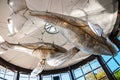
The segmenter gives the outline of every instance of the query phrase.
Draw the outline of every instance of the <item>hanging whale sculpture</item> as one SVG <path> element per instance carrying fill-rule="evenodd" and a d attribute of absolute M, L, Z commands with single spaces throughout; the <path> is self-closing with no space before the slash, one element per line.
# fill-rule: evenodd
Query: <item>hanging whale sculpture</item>
<path fill-rule="evenodd" d="M 70 42 L 73 44 L 82 51 L 90 54 L 101 55 L 103 54 L 108 55 L 113 55 L 118 52 L 116 50 L 114 47 L 114 44 L 113 43 L 109 41 L 105 38 L 101 36 L 96 35 L 93 31 L 89 26 L 87 22 L 74 17 L 64 15 L 50 12 L 46 12 L 42 11 L 40 12 L 30 12 L 30 15 L 44 20 L 48 22 L 54 24 L 52 25 L 56 25 L 56 28 L 62 27 L 63 29 L 67 29 L 75 34 L 74 37 L 75 35 L 77 39 L 76 40 L 70 39 Z M 67 35 L 66 34 L 62 34 L 67 38 L 68 39 Z M 62 30 L 59 32 L 64 33 Z M 97 31 L 94 27 L 91 28 L 93 28 Z M 101 29 L 100 27 L 98 30 Z M 100 26 L 95 26 L 98 27 Z M 99 34 L 99 31 L 98 32 Z"/>
<path fill-rule="evenodd" d="M 79 49 L 75 47 L 69 50 L 66 50 L 66 49 L 54 44 L 41 42 L 33 43 L 17 44 L 10 43 L 6 41 L 5 41 L 1 43 L 0 44 L 0 54 L 2 54 L 9 50 L 10 52 L 10 50 L 14 50 L 27 53 L 36 57 L 40 59 L 40 61 L 37 66 L 31 73 L 32 76 L 38 75 L 41 71 L 42 72 L 45 67 L 46 63 L 46 61 L 48 65 L 53 66 L 58 66 L 71 59 L 75 54 L 79 52 Z"/>
<path fill-rule="evenodd" d="M 113 55 L 118 52 L 116 50 L 114 47 L 114 44 L 107 38 L 105 38 L 102 36 L 103 32 L 102 28 L 98 25 L 87 21 L 84 21 L 78 18 L 64 15 L 50 12 L 40 11 L 42 12 L 37 12 L 31 11 L 28 7 L 26 3 L 26 0 L 19 0 L 21 1 L 15 0 L 8 0 L 8 2 L 9 6 L 13 13 L 11 14 L 9 19 L 8 20 L 8 30 L 12 36 L 13 36 L 22 29 L 24 23 L 28 20 L 24 14 L 25 14 L 27 10 L 29 12 L 30 10 L 30 15 L 28 16 L 36 17 L 36 18 L 44 20 L 46 22 L 53 24 L 66 39 L 70 44 L 74 45 L 74 47 L 68 50 L 62 47 L 55 44 L 43 42 L 29 43 L 20 43 L 16 44 L 5 41 L 0 42 L 0 54 L 2 54 L 6 52 L 7 51 L 12 50 L 21 51 L 27 53 L 40 59 L 40 60 L 37 66 L 31 73 L 31 75 L 37 75 L 42 72 L 45 67 L 46 63 L 51 66 L 58 66 L 69 60 L 76 54 L 80 51 L 84 53 L 92 54 L 97 55 Z M 16 20 L 16 16 L 21 16 L 20 12 L 22 12 L 22 16 L 20 19 Z M 15 22 L 21 23 L 19 25 Z M 13 23 L 16 23 L 16 25 L 13 25 Z M 21 21 L 19 22 L 19 20 L 23 20 Z M 72 35 L 70 34 L 68 33 L 72 33 Z M 73 9 L 75 7 L 74 5 Z M 104 10 L 100 11 L 103 12 L 103 11 Z M 72 14 L 74 12 L 73 10 Z M 100 2 L 99 0 L 98 2 Z M 0 39 L 1 41 L 1 37 Z M 108 2 L 107 3 L 108 5 Z M 55 11 L 56 13 L 56 10 Z"/>
<path fill-rule="evenodd" d="M 20 43 L 16 44 L 10 43 L 6 41 L 0 43 L 0 52 L 2 55 L 5 51 L 9 50 L 13 50 L 20 51 L 27 53 L 36 57 L 40 59 L 40 61 L 37 66 L 31 73 L 31 75 L 37 75 L 42 72 L 45 67 L 46 63 L 51 66 L 57 66 L 71 59 L 74 55 L 80 51 L 84 53 L 92 54 L 97 55 L 113 55 L 117 52 L 115 48 L 114 49 L 114 44 L 107 39 L 103 37 L 102 36 L 102 30 L 99 25 L 95 25 L 89 22 L 89 23 L 87 22 L 74 17 L 63 15 L 55 13 L 47 12 L 31 12 L 30 15 L 34 17 L 36 17 L 52 24 L 56 27 L 59 31 L 71 44 L 75 46 L 71 49 L 67 50 L 64 48 L 55 44 L 42 42 L 33 43 L 29 43 L 21 44 Z M 66 29 L 68 30 L 68 34 L 67 35 L 65 31 L 64 33 L 64 29 Z M 73 35 L 69 35 L 69 38 L 68 35 L 70 31 Z"/>

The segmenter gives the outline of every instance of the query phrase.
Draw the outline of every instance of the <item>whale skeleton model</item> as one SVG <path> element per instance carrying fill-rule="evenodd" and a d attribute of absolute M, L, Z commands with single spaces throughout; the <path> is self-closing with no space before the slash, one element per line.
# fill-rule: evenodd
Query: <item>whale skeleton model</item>
<path fill-rule="evenodd" d="M 55 44 L 42 42 L 35 43 L 31 43 L 21 44 L 20 43 L 16 44 L 10 43 L 6 41 L 1 42 L 0 47 L 1 54 L 8 50 L 13 50 L 22 51 L 31 55 L 33 55 L 40 59 L 40 61 L 37 66 L 31 73 L 31 75 L 37 75 L 42 72 L 47 62 L 50 66 L 57 66 L 65 62 L 66 61 L 70 60 L 74 55 L 80 51 L 84 53 L 99 55 L 113 55 L 117 52 L 115 48 L 114 49 L 114 44 L 109 40 L 102 37 L 102 30 L 100 27 L 100 26 L 90 23 L 90 22 L 88 23 L 84 21 L 77 18 L 63 15 L 55 13 L 47 12 L 31 12 L 30 15 L 38 18 L 41 19 L 45 20 L 45 21 L 50 23 L 54 25 L 59 31 L 59 32 L 63 34 L 63 35 L 69 42 L 75 46 L 71 49 L 67 50 L 66 49 Z M 66 29 L 68 30 L 68 34 L 63 30 Z M 70 31 L 73 35 L 69 35 L 69 38 L 68 35 Z"/>
<path fill-rule="evenodd" d="M 71 48 L 70 50 L 66 50 L 66 49 L 54 44 L 41 42 L 33 43 L 17 44 L 10 43 L 6 41 L 5 41 L 1 43 L 0 44 L 0 54 L 2 54 L 9 50 L 13 50 L 20 51 L 27 53 L 36 57 L 40 59 L 40 61 L 35 69 L 31 72 L 31 76 L 33 76 L 37 75 L 42 72 L 45 67 L 46 63 L 46 61 L 48 65 L 52 66 L 56 66 L 60 65 L 69 60 L 77 53 L 79 52 L 79 49 L 75 47 Z M 2 37 L 1 40 L 2 41 L 3 41 Z"/>
<path fill-rule="evenodd" d="M 68 16 L 60 14 L 49 12 L 39 11 L 41 12 L 35 12 L 30 10 L 30 12 L 29 16 L 36 17 L 36 18 L 44 20 L 46 22 L 50 23 L 56 27 L 59 31 L 68 41 L 70 43 L 76 47 L 74 47 L 68 50 L 62 47 L 52 43 L 39 42 L 33 43 L 20 43 L 16 44 L 12 43 L 6 41 L 0 37 L 0 55 L 5 53 L 7 51 L 12 50 L 21 51 L 27 53 L 36 57 L 40 59 L 40 60 L 37 66 L 31 73 L 31 75 L 37 75 L 42 72 L 45 67 L 46 63 L 51 66 L 58 66 L 65 62 L 69 60 L 76 54 L 80 51 L 84 53 L 92 54 L 97 55 L 113 55 L 118 52 L 116 50 L 114 47 L 114 44 L 107 38 L 102 37 L 103 31 L 101 27 L 99 25 L 91 23 L 91 22 L 84 21 L 75 17 Z M 26 4 L 26 0 L 8 0 L 9 7 L 10 7 L 13 12 L 11 15 L 12 18 L 17 16 L 23 11 L 23 17 L 22 17 L 24 20 L 20 22 L 24 22 L 28 20 L 27 19 L 24 15 L 27 12 L 25 11 L 29 11 Z M 20 30 L 22 25 L 17 25 L 16 27 L 11 24 L 13 23 L 10 18 L 8 21 L 9 25 L 8 26 L 8 30 L 10 33 L 10 35 L 15 35 Z M 15 20 L 17 23 L 16 19 Z M 69 34 L 72 33 L 71 35 Z M 16 15 L 17 13 L 18 15 Z"/>
<path fill-rule="evenodd" d="M 58 14 L 57 13 L 47 12 L 42 11 L 40 12 L 31 12 L 30 15 L 44 20 L 48 22 L 54 24 L 52 25 L 57 25 L 54 27 L 58 28 L 63 35 L 64 36 L 74 45 L 82 51 L 90 54 L 100 55 L 104 54 L 109 55 L 113 55 L 117 52 L 115 48 L 114 49 L 114 44 L 107 39 L 103 37 L 102 36 L 102 29 L 100 32 L 97 30 L 101 29 L 100 27 L 95 25 L 91 23 L 91 24 L 79 19 L 74 17 Z M 75 39 L 73 39 L 72 36 L 69 36 L 68 38 L 67 34 L 64 34 L 65 33 L 62 29 L 67 29 L 74 34 L 73 36 L 77 38 Z M 93 29 L 91 29 L 92 26 Z M 93 33 L 95 32 L 97 32 L 97 33 Z M 97 29 L 95 28 L 98 27 Z M 90 25 L 91 27 L 89 27 Z M 60 29 L 61 28 L 62 28 L 61 30 Z M 93 31 L 94 29 L 94 32 Z"/>

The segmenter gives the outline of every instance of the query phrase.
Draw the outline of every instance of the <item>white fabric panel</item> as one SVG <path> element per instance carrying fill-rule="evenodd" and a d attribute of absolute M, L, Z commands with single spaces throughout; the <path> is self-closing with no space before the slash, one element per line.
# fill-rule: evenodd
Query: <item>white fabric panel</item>
<path fill-rule="evenodd" d="M 12 10 L 14 11 L 12 12 L 17 12 L 26 8 L 26 5 L 25 0 L 8 0 L 8 3 L 11 9 Z"/>

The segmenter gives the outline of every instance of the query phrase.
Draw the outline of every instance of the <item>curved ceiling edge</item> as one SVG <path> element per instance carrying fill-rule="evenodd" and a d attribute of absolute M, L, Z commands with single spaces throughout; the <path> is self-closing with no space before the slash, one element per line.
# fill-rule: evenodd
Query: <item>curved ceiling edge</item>
<path fill-rule="evenodd" d="M 64 72 L 69 71 L 69 70 L 78 68 L 78 67 L 83 65 L 91 60 L 95 59 L 96 58 L 98 57 L 94 55 L 92 55 L 87 58 L 75 64 L 64 68 L 53 70 L 45 70 L 40 74 L 43 75 L 55 74 Z M 33 70 L 23 68 L 15 65 L 8 62 L 2 58 L 0 56 L 0 65 L 4 66 L 2 67 L 7 67 L 9 69 L 13 71 L 19 71 L 20 73 L 31 74 L 29 73 Z"/>

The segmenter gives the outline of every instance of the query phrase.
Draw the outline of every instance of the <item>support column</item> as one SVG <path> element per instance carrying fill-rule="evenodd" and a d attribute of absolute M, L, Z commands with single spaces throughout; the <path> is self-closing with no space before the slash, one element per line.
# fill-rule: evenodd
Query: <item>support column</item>
<path fill-rule="evenodd" d="M 39 79 L 39 80 L 43 80 L 42 79 L 41 75 L 38 75 Z"/>
<path fill-rule="evenodd" d="M 16 78 L 15 80 L 19 80 L 20 76 L 19 71 L 17 71 Z"/>
<path fill-rule="evenodd" d="M 71 77 L 72 80 L 75 80 L 71 69 L 70 67 L 69 69 Z"/>

